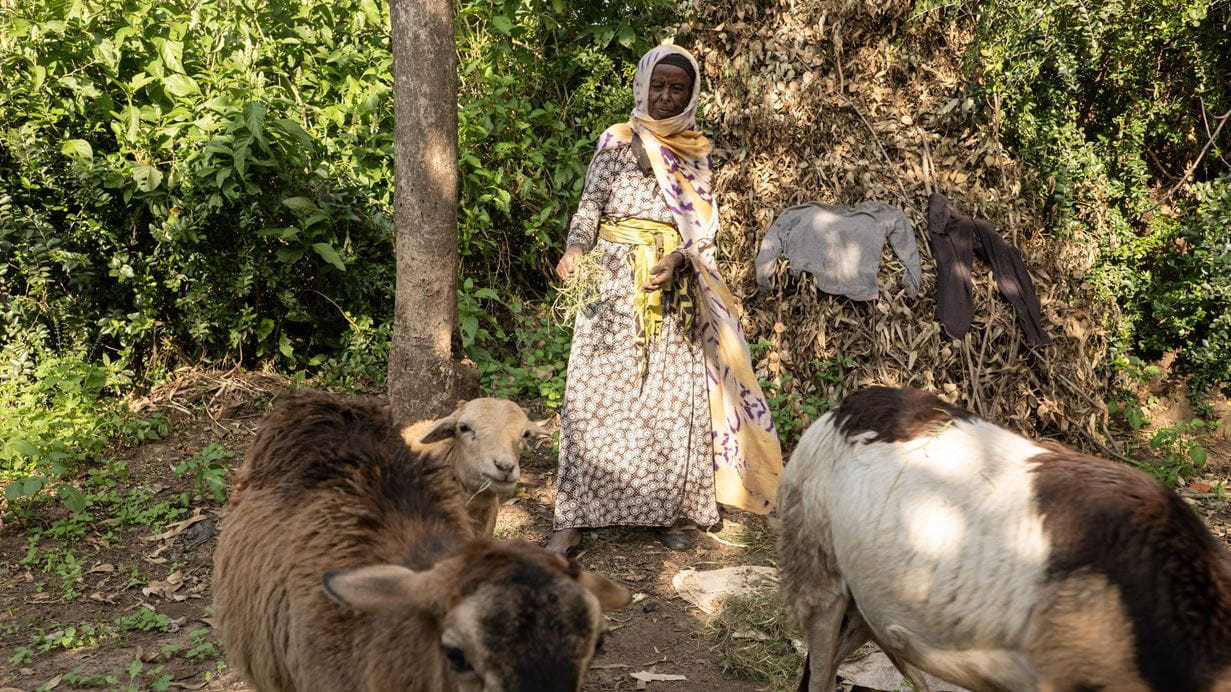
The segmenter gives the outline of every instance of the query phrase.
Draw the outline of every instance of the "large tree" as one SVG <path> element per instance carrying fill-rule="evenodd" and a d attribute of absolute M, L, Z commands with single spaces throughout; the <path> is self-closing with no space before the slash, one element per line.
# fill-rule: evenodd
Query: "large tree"
<path fill-rule="evenodd" d="M 398 415 L 406 419 L 438 416 L 451 411 L 458 397 L 472 394 L 471 378 L 458 377 L 463 370 L 456 362 L 456 280 L 458 261 L 457 234 L 457 75 L 452 0 L 392 0 L 391 9 L 395 110 L 395 204 L 397 273 L 394 324 L 388 375 L 389 397 Z"/>

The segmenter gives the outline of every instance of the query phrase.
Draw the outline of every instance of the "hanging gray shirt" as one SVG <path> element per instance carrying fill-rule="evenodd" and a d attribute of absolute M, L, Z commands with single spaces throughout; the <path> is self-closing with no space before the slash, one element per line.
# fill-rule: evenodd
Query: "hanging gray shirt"
<path fill-rule="evenodd" d="M 776 219 L 763 240 L 755 264 L 757 284 L 761 290 L 769 290 L 778 257 L 785 254 L 793 274 L 806 271 L 812 274 L 819 289 L 827 293 L 844 295 L 854 300 L 874 300 L 878 295 L 877 272 L 886 238 L 904 266 L 903 284 L 910 298 L 917 295 L 921 277 L 920 259 L 912 226 L 902 211 L 886 204 L 868 201 L 853 207 L 812 202 L 788 208 Z"/>

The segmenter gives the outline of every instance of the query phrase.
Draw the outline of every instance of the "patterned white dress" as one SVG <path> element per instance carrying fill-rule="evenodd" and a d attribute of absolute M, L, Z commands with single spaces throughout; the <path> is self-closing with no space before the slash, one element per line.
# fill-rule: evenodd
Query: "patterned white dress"
<path fill-rule="evenodd" d="M 667 527 L 683 516 L 704 527 L 720 520 L 715 496 L 713 447 L 703 351 L 694 334 L 684 332 L 681 317 L 673 312 L 670 301 L 665 299 L 662 331 L 651 347 L 644 379 L 640 376 L 633 299 L 634 287 L 628 255 L 631 246 L 596 239 L 600 217 L 639 218 L 676 225 L 653 174 L 642 174 L 628 145 L 597 153 L 589 170 L 578 210 L 571 221 L 568 244 L 590 248 L 605 272 L 598 301 L 584 309 L 575 322 L 562 419 L 554 529 L 626 525 Z"/>

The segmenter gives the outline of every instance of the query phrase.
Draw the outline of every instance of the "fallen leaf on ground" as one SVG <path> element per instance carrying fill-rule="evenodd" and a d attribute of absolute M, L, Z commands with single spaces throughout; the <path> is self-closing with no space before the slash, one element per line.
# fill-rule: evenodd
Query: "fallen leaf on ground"
<path fill-rule="evenodd" d="M 98 573 L 111 573 L 115 572 L 115 566 L 109 563 L 99 563 L 87 570 L 87 574 Z"/>
<path fill-rule="evenodd" d="M 762 641 L 767 641 L 773 638 L 766 634 L 756 630 L 749 629 L 747 630 L 738 630 L 731 635 L 736 639 Z"/>
<path fill-rule="evenodd" d="M 642 672 L 631 673 L 630 676 L 635 679 L 644 682 L 671 681 L 686 681 L 686 676 L 678 674 L 667 674 L 655 673 L 647 671 L 640 671 Z"/>
<path fill-rule="evenodd" d="M 178 522 L 162 533 L 150 536 L 145 536 L 140 539 L 147 542 L 156 542 L 165 540 L 176 537 L 191 525 L 209 518 L 207 515 L 203 514 L 201 509 L 197 508 L 192 516 Z"/>

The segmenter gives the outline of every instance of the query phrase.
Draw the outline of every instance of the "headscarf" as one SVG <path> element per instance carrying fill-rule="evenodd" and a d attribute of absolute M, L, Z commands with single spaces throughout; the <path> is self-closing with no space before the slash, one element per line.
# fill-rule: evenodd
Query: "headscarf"
<path fill-rule="evenodd" d="M 783 468 L 780 446 L 768 404 L 759 386 L 739 319 L 735 300 L 718 271 L 714 243 L 719 223 L 719 211 L 712 193 L 712 144 L 696 128 L 696 112 L 701 80 L 699 65 L 688 51 L 666 43 L 650 50 L 640 59 L 633 82 L 634 106 L 629 121 L 608 128 L 599 139 L 598 151 L 632 143 L 634 133 L 640 137 L 668 207 L 673 214 L 683 242 L 681 248 L 697 275 L 698 331 L 704 350 L 713 440 L 716 497 L 719 502 L 762 514 L 773 512 L 779 476 Z M 695 73 L 690 101 L 681 114 L 657 121 L 648 113 L 649 85 L 654 67 L 668 54 L 686 57 Z"/>

